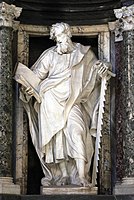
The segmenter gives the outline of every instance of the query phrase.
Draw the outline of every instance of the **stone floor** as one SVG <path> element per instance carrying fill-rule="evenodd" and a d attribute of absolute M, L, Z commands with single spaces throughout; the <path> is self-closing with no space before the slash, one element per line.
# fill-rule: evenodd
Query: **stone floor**
<path fill-rule="evenodd" d="M 119 195 L 115 196 L 111 195 L 0 195 L 0 200 L 134 200 L 134 195 Z"/>

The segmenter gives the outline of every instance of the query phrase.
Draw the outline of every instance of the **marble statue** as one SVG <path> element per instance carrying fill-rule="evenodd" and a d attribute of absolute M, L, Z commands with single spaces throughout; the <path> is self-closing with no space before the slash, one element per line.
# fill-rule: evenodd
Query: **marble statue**
<path fill-rule="evenodd" d="M 58 186 L 67 185 L 77 185 L 85 187 L 90 186 L 92 173 L 91 166 L 93 159 L 97 125 L 98 121 L 98 114 L 100 94 L 101 82 L 102 77 L 107 76 L 108 72 L 109 64 L 101 61 L 96 58 L 90 46 L 84 46 L 79 43 L 73 43 L 71 39 L 71 30 L 69 25 L 65 23 L 55 23 L 50 30 L 50 39 L 56 40 L 56 45 L 44 51 L 40 57 L 30 69 L 39 80 L 38 84 L 36 88 L 28 87 L 21 87 L 20 92 L 20 97 L 23 102 L 29 118 L 29 126 L 33 144 L 39 157 L 44 175 L 41 181 L 43 186 L 49 186 L 54 185 Z M 39 93 L 40 101 L 33 97 L 34 95 L 34 88 Z"/>

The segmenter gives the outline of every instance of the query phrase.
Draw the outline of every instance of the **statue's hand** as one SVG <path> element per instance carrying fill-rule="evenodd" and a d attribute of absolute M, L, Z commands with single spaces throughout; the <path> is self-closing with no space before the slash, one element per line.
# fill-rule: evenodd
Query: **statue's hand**
<path fill-rule="evenodd" d="M 102 77 L 106 76 L 108 71 L 108 66 L 103 62 L 99 60 L 98 60 L 96 64 L 98 71 L 99 76 Z"/>
<path fill-rule="evenodd" d="M 33 96 L 34 91 L 33 90 L 31 87 L 28 87 L 28 89 L 27 87 L 25 91 L 28 95 Z"/>
<path fill-rule="evenodd" d="M 21 84 L 20 91 L 23 93 L 25 93 L 26 88 L 22 85 Z"/>

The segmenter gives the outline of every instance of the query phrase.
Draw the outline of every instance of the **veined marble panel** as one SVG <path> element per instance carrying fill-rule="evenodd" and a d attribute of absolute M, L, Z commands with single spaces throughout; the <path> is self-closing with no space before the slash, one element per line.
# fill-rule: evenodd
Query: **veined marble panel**
<path fill-rule="evenodd" d="M 0 119 L 0 170 L 0 176 L 11 176 L 11 161 L 12 157 L 11 153 L 12 137 L 12 101 L 13 103 L 12 94 L 12 75 L 11 48 L 11 41 L 12 37 L 11 28 L 3 27 L 0 31 L 0 106 L 0 114 L 1 112 Z"/>

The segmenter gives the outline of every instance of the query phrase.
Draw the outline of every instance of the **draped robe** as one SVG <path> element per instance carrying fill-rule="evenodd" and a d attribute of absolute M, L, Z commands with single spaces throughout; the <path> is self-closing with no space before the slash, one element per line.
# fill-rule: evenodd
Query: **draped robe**
<path fill-rule="evenodd" d="M 85 160 L 86 165 L 85 167 L 86 177 L 88 177 L 94 149 L 93 148 L 92 137 L 95 137 L 96 132 L 98 107 L 100 91 L 100 82 L 97 73 L 98 69 L 96 63 L 97 59 L 89 46 L 84 46 L 78 43 L 77 43 L 73 52 L 60 55 L 56 52 L 56 47 L 52 47 L 44 52 L 43 53 L 32 67 L 31 69 L 41 80 L 37 89 L 41 99 L 41 103 L 34 101 L 29 97 L 21 93 L 20 97 L 23 102 L 28 115 L 30 131 L 32 140 L 40 160 L 45 177 L 44 180 L 55 183 L 59 179 L 61 178 L 61 172 L 58 166 L 58 163 L 64 160 L 66 162 L 70 179 L 72 184 L 78 184 L 78 173 L 75 161 L 75 159 L 81 159 Z"/>

